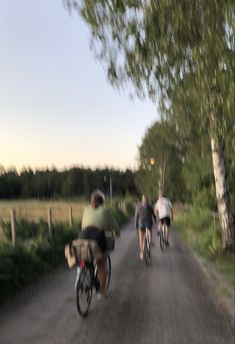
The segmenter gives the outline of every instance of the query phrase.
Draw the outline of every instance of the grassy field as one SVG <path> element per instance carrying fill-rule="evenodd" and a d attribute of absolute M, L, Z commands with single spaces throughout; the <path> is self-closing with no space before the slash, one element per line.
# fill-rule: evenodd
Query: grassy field
<path fill-rule="evenodd" d="M 52 220 L 54 223 L 65 222 L 69 222 L 69 205 L 72 209 L 73 219 L 76 221 L 81 219 L 82 214 L 84 207 L 84 203 L 72 201 L 73 202 L 61 201 L 49 201 L 27 200 L 16 200 L 14 201 L 0 201 L 0 220 L 9 222 L 10 220 L 11 209 L 14 208 L 16 213 L 16 219 L 25 219 L 29 221 L 33 221 L 37 222 L 41 220 L 47 221 L 48 208 L 50 207 L 52 212 Z"/>

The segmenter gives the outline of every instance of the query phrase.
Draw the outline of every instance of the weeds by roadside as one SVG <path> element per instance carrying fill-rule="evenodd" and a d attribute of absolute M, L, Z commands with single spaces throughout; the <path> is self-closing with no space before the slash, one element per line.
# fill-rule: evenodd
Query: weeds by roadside
<path fill-rule="evenodd" d="M 192 208 L 187 211 L 177 215 L 175 218 L 174 225 L 176 229 L 180 232 L 182 236 L 193 249 L 200 255 L 208 259 L 213 262 L 217 270 L 221 272 L 231 286 L 232 285 L 235 289 L 235 253 L 223 252 L 221 245 L 221 239 L 219 219 L 211 214 L 208 210 L 195 208 Z"/>

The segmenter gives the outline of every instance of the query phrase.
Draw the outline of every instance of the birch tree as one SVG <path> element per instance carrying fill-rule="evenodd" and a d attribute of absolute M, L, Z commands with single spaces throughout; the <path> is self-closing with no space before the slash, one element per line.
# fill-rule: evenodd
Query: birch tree
<path fill-rule="evenodd" d="M 227 180 L 226 164 L 224 152 L 225 134 L 231 120 L 234 116 L 234 56 L 235 6 L 233 0 L 213 0 L 207 1 L 194 0 L 67 0 L 68 8 L 76 10 L 90 27 L 94 53 L 106 66 L 109 79 L 113 85 L 119 87 L 131 83 L 134 87 L 137 95 L 141 97 L 148 95 L 155 102 L 161 98 L 162 106 L 169 110 L 173 104 L 172 93 L 177 93 L 177 85 L 190 76 L 192 80 L 193 87 L 188 89 L 188 98 L 200 94 L 200 112 L 191 116 L 198 116 L 200 124 L 209 123 L 209 129 L 208 133 L 211 141 L 211 149 L 217 201 L 222 233 L 222 241 L 224 249 L 235 249 L 234 237 L 234 224 Z M 172 110 L 171 116 L 176 116 Z"/>

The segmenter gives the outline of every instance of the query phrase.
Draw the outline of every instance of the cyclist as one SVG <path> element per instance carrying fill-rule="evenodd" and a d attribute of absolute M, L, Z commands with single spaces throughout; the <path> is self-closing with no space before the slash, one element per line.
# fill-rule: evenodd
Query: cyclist
<path fill-rule="evenodd" d="M 169 199 L 162 195 L 158 200 L 155 205 L 155 214 L 159 219 L 161 227 L 165 222 L 166 226 L 166 234 L 165 232 L 166 238 L 166 246 L 169 246 L 169 230 L 171 223 L 173 220 L 173 210 L 172 205 Z"/>
<path fill-rule="evenodd" d="M 105 232 L 115 232 L 115 236 L 120 236 L 120 232 L 119 227 L 117 223 L 110 210 L 104 207 L 104 203 L 105 197 L 101 191 L 97 189 L 92 193 L 90 202 L 91 204 L 85 207 L 82 218 L 82 224 L 81 226 L 82 230 L 78 238 L 84 239 L 88 239 L 95 240 L 100 248 L 102 253 L 102 257 L 97 260 L 98 276 L 100 284 L 100 289 L 98 294 L 98 298 L 101 299 L 105 296 L 106 272 L 106 259 L 105 236 Z"/>
<path fill-rule="evenodd" d="M 143 260 L 144 239 L 145 231 L 147 227 L 149 238 L 149 242 L 150 240 L 151 245 L 153 245 L 152 238 L 152 230 L 153 222 L 156 222 L 156 217 L 152 206 L 147 196 L 143 195 L 142 197 L 142 201 L 141 203 L 136 210 L 135 219 L 135 225 L 139 232 L 139 243 L 140 255 L 140 259 Z"/>

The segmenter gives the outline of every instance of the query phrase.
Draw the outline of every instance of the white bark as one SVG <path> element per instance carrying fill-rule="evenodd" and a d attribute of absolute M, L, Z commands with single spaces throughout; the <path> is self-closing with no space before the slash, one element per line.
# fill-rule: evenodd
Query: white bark
<path fill-rule="evenodd" d="M 160 164 L 159 169 L 158 184 L 158 197 L 160 198 L 162 195 L 162 172 L 163 174 L 162 170 L 162 166 Z"/>
<path fill-rule="evenodd" d="M 217 204 L 219 215 L 221 227 L 222 235 L 222 245 L 224 249 L 235 249 L 234 244 L 234 223 L 233 219 L 231 203 L 227 185 L 226 174 L 226 169 L 224 157 L 224 153 L 219 140 L 214 137 L 211 138 L 212 159 L 214 175 L 216 192 Z M 215 120 L 215 118 L 212 119 Z"/>

